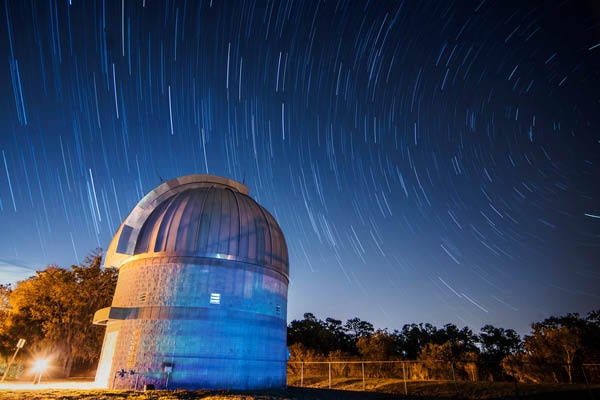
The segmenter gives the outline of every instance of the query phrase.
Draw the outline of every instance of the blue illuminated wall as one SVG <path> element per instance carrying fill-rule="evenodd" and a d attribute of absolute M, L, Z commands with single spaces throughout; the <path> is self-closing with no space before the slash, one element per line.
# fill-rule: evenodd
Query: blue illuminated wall
<path fill-rule="evenodd" d="M 162 388 L 222 388 L 243 389 L 285 387 L 286 373 L 286 325 L 287 283 L 274 272 L 265 271 L 255 265 L 225 260 L 200 259 L 171 257 L 167 258 L 142 258 L 121 266 L 119 280 L 110 316 L 118 320 L 118 334 L 110 376 L 114 378 L 108 385 L 118 388 L 129 388 L 150 383 Z M 122 369 L 136 371 L 134 375 L 119 376 L 117 372 Z"/>

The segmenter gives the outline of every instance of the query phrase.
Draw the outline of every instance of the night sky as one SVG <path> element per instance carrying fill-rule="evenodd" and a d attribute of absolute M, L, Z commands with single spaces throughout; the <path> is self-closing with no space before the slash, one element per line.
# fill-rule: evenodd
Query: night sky
<path fill-rule="evenodd" d="M 586 312 L 600 306 L 600 4 L 596 1 L 280 1 L 40 1 L 2 0 L 0 14 L 0 282 L 15 282 L 52 263 L 67 266 L 78 263 L 96 247 L 106 248 L 118 226 L 143 195 L 164 181 L 185 174 L 208 173 L 232 178 L 249 186 L 251 195 L 277 218 L 286 236 L 290 254 L 289 321 L 307 312 L 344 319 L 358 316 L 382 328 L 400 328 L 410 322 L 454 323 L 478 329 L 486 322 L 527 333 L 529 323 L 564 312 Z"/>

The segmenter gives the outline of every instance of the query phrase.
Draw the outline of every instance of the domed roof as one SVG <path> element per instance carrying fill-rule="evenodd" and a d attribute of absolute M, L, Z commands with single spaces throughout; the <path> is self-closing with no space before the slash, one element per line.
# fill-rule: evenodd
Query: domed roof
<path fill-rule="evenodd" d="M 255 264 L 277 271 L 288 277 L 288 254 L 285 239 L 279 226 L 271 214 L 248 195 L 248 188 L 234 181 L 210 175 L 188 175 L 161 184 L 141 200 L 119 228 L 108 249 L 105 264 L 109 266 L 119 267 L 129 258 L 136 255 L 154 253 L 171 256 L 200 257 L 237 261 Z"/>

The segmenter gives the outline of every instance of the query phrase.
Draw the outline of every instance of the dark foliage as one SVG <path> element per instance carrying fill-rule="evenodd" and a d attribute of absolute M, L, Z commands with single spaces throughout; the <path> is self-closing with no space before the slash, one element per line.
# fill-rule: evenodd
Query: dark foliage
<path fill-rule="evenodd" d="M 600 362 L 600 311 L 592 311 L 585 319 L 576 314 L 553 317 L 532 324 L 532 333 L 523 339 L 513 330 L 484 325 L 477 335 L 468 327 L 460 328 L 453 324 L 447 324 L 440 328 L 428 323 L 406 324 L 399 331 L 375 330 L 372 324 L 355 317 L 344 324 L 335 318 L 317 319 L 313 313 L 306 313 L 303 320 L 293 320 L 288 327 L 288 345 L 293 346 L 293 358 L 297 360 L 350 358 L 376 360 L 417 360 L 434 365 L 435 359 L 469 365 L 469 369 L 464 372 L 470 376 L 477 374 L 481 379 L 492 380 L 514 379 L 533 382 L 568 382 L 583 381 L 581 374 L 583 363 Z"/>

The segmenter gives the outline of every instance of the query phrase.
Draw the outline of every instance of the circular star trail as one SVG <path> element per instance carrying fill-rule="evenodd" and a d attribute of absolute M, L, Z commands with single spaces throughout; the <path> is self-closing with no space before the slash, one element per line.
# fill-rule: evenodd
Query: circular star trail
<path fill-rule="evenodd" d="M 30 2 L 4 0 L 0 12 L 0 276 L 3 283 L 22 279 L 47 264 L 74 265 L 96 247 L 106 248 L 117 227 L 142 196 L 164 180 L 190 173 L 208 173 L 231 178 L 250 186 L 250 194 L 275 215 L 287 238 L 290 254 L 290 320 L 305 312 L 346 319 L 357 315 L 379 327 L 398 328 L 409 322 L 457 323 L 477 329 L 486 322 L 524 332 L 530 322 L 563 312 L 585 312 L 600 305 L 600 9 L 594 2 L 428 1 L 68 1 Z"/>

